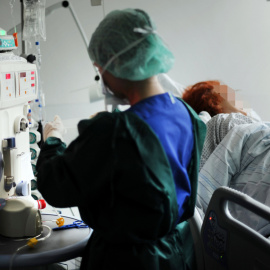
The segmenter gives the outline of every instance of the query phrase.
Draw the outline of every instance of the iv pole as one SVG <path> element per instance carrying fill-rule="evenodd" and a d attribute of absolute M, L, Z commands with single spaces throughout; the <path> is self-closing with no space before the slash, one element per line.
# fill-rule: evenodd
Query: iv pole
<path fill-rule="evenodd" d="M 79 20 L 75 11 L 73 7 L 69 1 L 61 1 L 61 2 L 53 4 L 45 9 L 45 17 L 53 13 L 56 9 L 61 8 L 68 8 L 73 18 L 80 33 L 86 48 L 86 50 L 90 58 L 90 56 L 88 50 L 89 40 L 88 40 Z M 16 25 L 17 33 L 19 33 L 23 31 L 24 16 L 24 12 L 23 1 L 25 0 L 20 0 L 21 2 L 21 23 L 20 23 Z M 27 46 L 26 42 L 22 39 L 22 55 L 24 58 L 27 54 Z M 91 6 L 96 6 L 101 5 L 102 0 L 91 0 Z M 12 35 L 14 31 L 14 28 L 11 28 L 7 33 L 8 35 Z M 97 72 L 96 68 L 92 64 L 95 73 L 97 74 Z M 104 8 L 103 11 L 104 13 Z"/>
<path fill-rule="evenodd" d="M 79 31 L 81 35 L 87 50 L 88 52 L 88 47 L 89 41 L 87 38 L 85 33 L 80 23 L 73 7 L 69 1 L 63 1 L 58 3 L 57 3 L 50 6 L 46 8 L 45 13 L 46 17 L 55 11 L 56 9 L 64 7 L 69 9 Z M 24 11 L 23 0 L 20 0 L 21 4 L 21 23 L 17 24 L 16 27 L 18 33 L 22 32 L 23 30 L 24 16 Z M 22 55 L 26 55 L 27 53 L 27 48 L 26 43 L 23 39 L 22 42 Z M 94 6 L 101 5 L 101 0 L 91 0 L 91 5 Z M 11 29 L 7 31 L 8 36 L 9 35 L 13 35 L 14 30 L 13 26 Z"/>

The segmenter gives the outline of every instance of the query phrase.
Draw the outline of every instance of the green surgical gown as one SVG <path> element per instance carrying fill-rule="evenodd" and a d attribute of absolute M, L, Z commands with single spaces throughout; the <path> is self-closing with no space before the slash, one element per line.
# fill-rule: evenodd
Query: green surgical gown
<path fill-rule="evenodd" d="M 181 269 L 191 269 L 193 264 L 192 249 L 192 240 L 188 240 L 190 245 L 186 247 L 185 223 L 176 224 L 178 213 L 176 195 L 172 173 L 165 153 L 157 137 L 148 125 L 133 113 L 127 112 L 120 112 L 110 113 L 104 112 L 91 119 L 81 121 L 78 125 L 79 136 L 66 148 L 65 144 L 58 139 L 53 137 L 47 139 L 41 151 L 37 164 L 37 177 L 38 189 L 49 204 L 58 207 L 67 207 L 78 206 L 82 218 L 94 231 L 83 254 L 81 269 L 97 270 L 132 269 L 162 270 Z M 199 160 L 205 134 L 205 125 L 200 121 L 195 113 L 189 108 L 194 128 L 194 141 L 193 158 L 189 167 L 189 172 L 192 190 L 189 206 L 184 213 L 183 221 L 193 215 L 196 195 Z"/>

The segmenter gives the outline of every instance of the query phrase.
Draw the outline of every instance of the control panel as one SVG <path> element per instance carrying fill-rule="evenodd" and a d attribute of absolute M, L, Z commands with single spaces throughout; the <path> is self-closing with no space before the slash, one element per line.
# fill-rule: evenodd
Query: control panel
<path fill-rule="evenodd" d="M 37 78 L 38 78 L 37 74 L 36 65 L 27 63 L 1 63 L 0 68 L 0 108 L 4 108 L 24 103 L 35 99 L 37 95 Z"/>
<path fill-rule="evenodd" d="M 3 50 L 11 50 L 16 48 L 14 38 L 13 36 L 9 36 L 5 35 L 4 36 L 0 35 L 0 51 Z"/>
<path fill-rule="evenodd" d="M 203 240 L 205 249 L 209 256 L 210 256 L 220 263 L 226 267 L 227 263 L 227 257 L 226 253 L 227 247 L 227 242 L 228 232 L 220 226 L 218 220 L 217 216 L 214 211 L 210 211 L 206 220 L 206 222 L 203 233 Z"/>

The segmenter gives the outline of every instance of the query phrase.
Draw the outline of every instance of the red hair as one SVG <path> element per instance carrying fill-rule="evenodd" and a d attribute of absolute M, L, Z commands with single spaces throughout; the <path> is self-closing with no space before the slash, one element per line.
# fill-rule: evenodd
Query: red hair
<path fill-rule="evenodd" d="M 214 91 L 214 87 L 215 85 L 220 86 L 220 82 L 218 81 L 204 81 L 206 82 L 201 82 L 197 83 L 194 85 L 186 88 L 182 96 L 182 99 L 192 107 L 196 112 L 198 114 L 202 111 L 207 111 L 211 116 L 211 117 L 215 116 L 215 115 L 223 112 L 221 103 L 223 99 L 219 94 Z"/>

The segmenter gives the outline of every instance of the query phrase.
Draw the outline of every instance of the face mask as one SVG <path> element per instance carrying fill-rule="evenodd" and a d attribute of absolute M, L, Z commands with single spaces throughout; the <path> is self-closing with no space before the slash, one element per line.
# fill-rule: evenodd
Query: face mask
<path fill-rule="evenodd" d="M 104 82 L 102 76 L 100 76 L 101 80 L 101 84 L 102 92 L 105 96 L 105 106 L 107 111 L 109 107 L 112 107 L 112 110 L 116 109 L 118 105 L 129 105 L 129 103 L 127 99 L 122 99 L 115 96 L 114 94 Z"/>
<path fill-rule="evenodd" d="M 107 87 L 109 86 L 106 86 L 103 80 L 102 76 L 100 76 L 101 83 L 102 93 L 105 95 L 109 94 L 110 95 L 114 96 L 114 93 Z"/>

